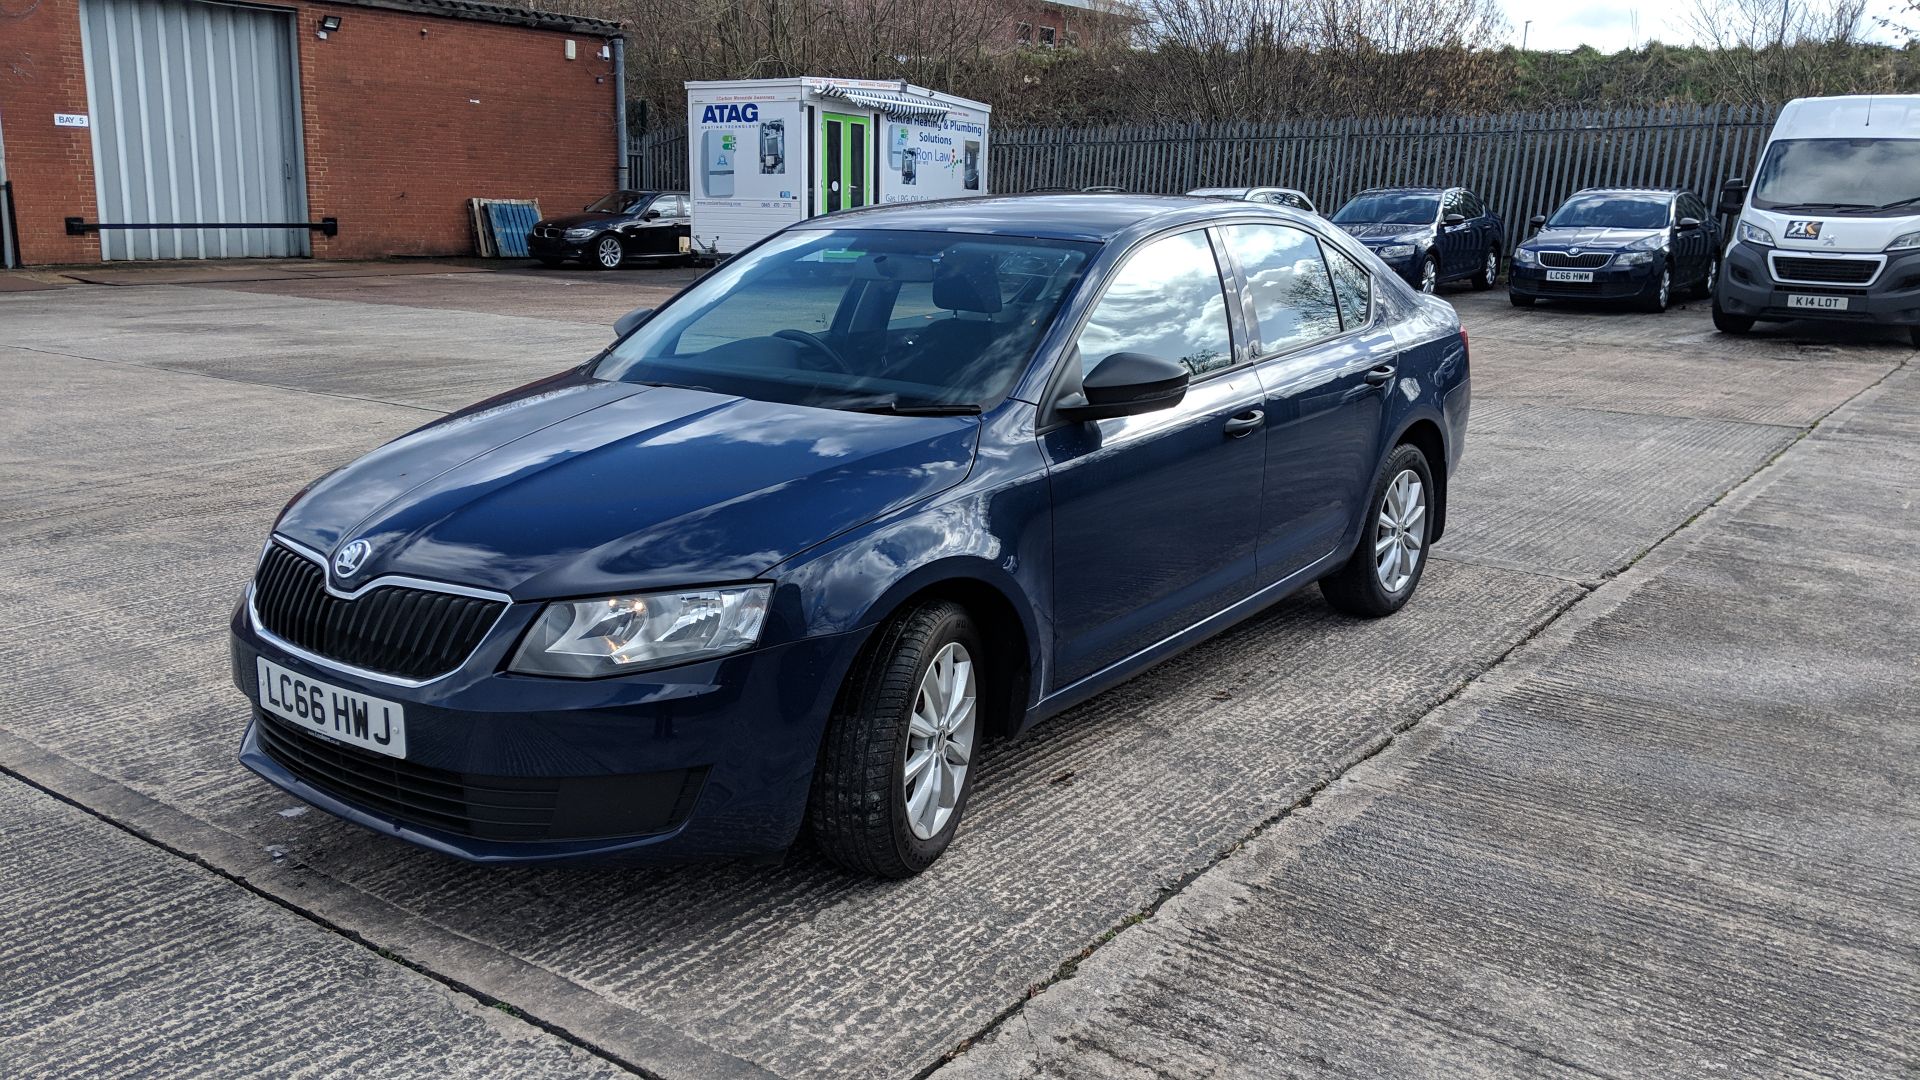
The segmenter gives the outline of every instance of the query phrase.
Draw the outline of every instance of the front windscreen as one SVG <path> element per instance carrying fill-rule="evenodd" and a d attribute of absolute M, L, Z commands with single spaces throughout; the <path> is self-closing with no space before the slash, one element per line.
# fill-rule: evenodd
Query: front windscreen
<path fill-rule="evenodd" d="M 1920 139 L 1803 139 L 1772 142 L 1756 179 L 1752 203 L 1757 208 L 1785 212 L 1801 211 L 1867 214 L 1878 212 L 1909 212 L 1920 199 Z"/>
<path fill-rule="evenodd" d="M 1438 220 L 1439 196 L 1434 194 L 1388 193 L 1371 193 L 1357 196 L 1342 207 L 1333 217 L 1334 222 L 1342 224 L 1362 224 L 1377 223 L 1419 225 L 1430 224 Z"/>
<path fill-rule="evenodd" d="M 1574 196 L 1555 212 L 1546 225 L 1550 228 L 1606 228 L 1640 230 L 1660 229 L 1668 226 L 1670 196 L 1631 194 L 1594 194 Z"/>
<path fill-rule="evenodd" d="M 597 200 L 586 207 L 587 212 L 618 213 L 625 212 L 639 201 L 640 197 L 632 192 L 615 192 Z"/>
<path fill-rule="evenodd" d="M 1095 246 L 1061 241 L 953 233 L 880 230 L 833 230 L 784 233 L 723 266 L 652 317 L 601 360 L 595 375 L 604 379 L 694 387 L 753 399 L 829 408 L 870 409 L 984 406 L 1003 397 L 1024 369 L 1064 298 L 1078 282 Z"/>

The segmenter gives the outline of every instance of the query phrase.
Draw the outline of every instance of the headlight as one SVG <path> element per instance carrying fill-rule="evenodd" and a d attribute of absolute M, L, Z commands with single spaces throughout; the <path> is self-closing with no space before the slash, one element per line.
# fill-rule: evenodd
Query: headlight
<path fill-rule="evenodd" d="M 591 238 L 597 230 L 590 227 L 582 227 L 580 228 L 571 228 L 566 231 L 565 238 L 573 240 L 583 240 Z"/>
<path fill-rule="evenodd" d="M 1743 221 L 1738 225 L 1738 239 L 1745 242 L 1764 247 L 1775 247 L 1775 241 L 1768 231 Z"/>
<path fill-rule="evenodd" d="M 1513 259 L 1515 265 L 1526 266 L 1535 266 L 1538 262 L 1538 255 L 1533 249 L 1523 248 L 1516 249 Z"/>
<path fill-rule="evenodd" d="M 1885 250 L 1889 251 L 1904 250 L 1920 248 L 1920 231 L 1913 231 L 1899 236 L 1889 243 Z"/>
<path fill-rule="evenodd" d="M 1649 264 L 1655 261 L 1659 256 L 1659 252 L 1640 250 L 1628 250 L 1616 254 L 1613 261 L 1616 265 L 1625 266 L 1632 266 Z"/>
<path fill-rule="evenodd" d="M 1376 252 L 1381 259 L 1395 259 L 1412 257 L 1416 252 L 1417 248 L 1411 244 L 1395 244 L 1377 248 Z"/>
<path fill-rule="evenodd" d="M 519 673 L 577 677 L 602 676 L 721 656 L 752 647 L 758 640 L 770 600 L 771 584 L 669 592 L 550 603 L 532 626 L 509 667 Z"/>

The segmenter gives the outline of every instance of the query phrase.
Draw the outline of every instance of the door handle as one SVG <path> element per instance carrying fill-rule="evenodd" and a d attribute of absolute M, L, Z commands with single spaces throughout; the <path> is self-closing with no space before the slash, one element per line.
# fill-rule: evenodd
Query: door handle
<path fill-rule="evenodd" d="M 1384 385 L 1392 381 L 1397 371 L 1397 366 L 1390 364 L 1383 364 L 1370 369 L 1364 377 L 1366 384 L 1378 386 Z"/>
<path fill-rule="evenodd" d="M 1230 418 L 1224 425 L 1224 432 L 1227 437 L 1236 439 L 1244 437 L 1262 426 L 1265 421 L 1264 411 L 1260 409 L 1251 409 Z"/>

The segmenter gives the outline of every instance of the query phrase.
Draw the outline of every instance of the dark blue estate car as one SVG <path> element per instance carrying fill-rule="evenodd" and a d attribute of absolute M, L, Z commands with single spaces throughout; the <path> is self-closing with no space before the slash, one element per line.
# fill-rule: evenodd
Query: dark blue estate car
<path fill-rule="evenodd" d="M 1700 200 L 1690 192 L 1670 189 L 1585 189 L 1571 196 L 1551 217 L 1537 216 L 1531 222 L 1538 231 L 1516 249 L 1509 277 L 1509 297 L 1516 306 L 1530 306 L 1540 299 L 1625 300 L 1649 311 L 1665 311 L 1674 293 L 1683 289 L 1703 298 L 1713 295 L 1721 247 L 1719 226 Z"/>
<path fill-rule="evenodd" d="M 1505 233 L 1502 219 L 1490 211 L 1476 194 L 1462 187 L 1444 188 L 1383 188 L 1364 191 L 1347 202 L 1330 220 L 1360 240 L 1403 279 L 1422 292 L 1431 293 L 1448 281 L 1466 279 L 1478 290 L 1489 289 L 1497 282 Z"/>
<path fill-rule="evenodd" d="M 794 225 L 712 272 L 657 311 L 623 317 L 618 342 L 589 362 L 432 423 L 315 482 L 284 509 L 232 625 L 232 676 L 253 710 L 241 761 L 279 787 L 365 827 L 469 860 L 779 853 L 806 827 L 827 856 L 861 872 L 899 876 L 927 867 L 954 835 L 983 738 L 1017 733 L 1315 581 L 1338 609 L 1378 617 L 1405 604 L 1445 523 L 1447 480 L 1462 451 L 1469 397 L 1467 342 L 1450 307 L 1404 287 L 1359 245 L 1315 217 L 1276 207 L 1186 198 L 1070 194 L 973 199 L 841 213 Z"/>

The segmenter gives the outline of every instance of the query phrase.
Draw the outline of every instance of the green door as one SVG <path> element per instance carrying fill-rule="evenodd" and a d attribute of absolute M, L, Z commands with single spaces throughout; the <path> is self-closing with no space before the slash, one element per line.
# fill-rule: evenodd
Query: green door
<path fill-rule="evenodd" d="M 867 117 L 823 112 L 821 122 L 820 176 L 817 185 L 819 211 L 823 213 L 869 205 L 871 197 L 871 120 Z"/>

